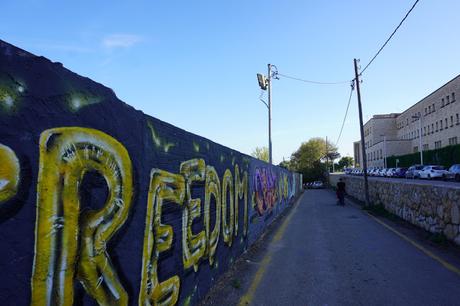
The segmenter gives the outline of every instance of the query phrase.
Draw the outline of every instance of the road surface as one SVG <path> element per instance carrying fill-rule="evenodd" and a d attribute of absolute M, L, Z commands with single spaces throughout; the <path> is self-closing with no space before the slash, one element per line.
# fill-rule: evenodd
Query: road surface
<path fill-rule="evenodd" d="M 443 261 L 442 256 L 436 260 L 436 255 L 430 252 L 424 254 L 411 239 L 405 240 L 371 217 L 364 211 L 348 202 L 346 207 L 336 206 L 335 195 L 329 190 L 307 190 L 288 215 L 281 221 L 259 253 L 247 255 L 243 262 L 244 267 L 236 270 L 239 286 L 229 291 L 217 292 L 218 299 L 210 299 L 208 304 L 248 305 L 460 305 L 460 270 Z"/>
<path fill-rule="evenodd" d="M 423 185 L 429 185 L 440 186 L 445 187 L 460 188 L 460 183 L 455 181 L 456 180 L 448 180 L 444 181 L 441 179 L 434 179 L 430 180 L 426 179 L 414 179 L 398 178 L 376 177 L 372 176 L 368 176 L 368 179 L 371 180 L 382 181 L 386 181 L 408 183 L 418 185 L 416 184 Z M 363 179 L 363 176 L 356 176 L 346 175 L 346 177 L 358 177 Z"/>

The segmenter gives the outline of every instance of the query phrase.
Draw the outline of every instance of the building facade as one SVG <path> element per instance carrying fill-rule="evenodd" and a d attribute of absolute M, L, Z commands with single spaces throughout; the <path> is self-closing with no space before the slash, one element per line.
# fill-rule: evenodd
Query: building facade
<path fill-rule="evenodd" d="M 386 157 L 408 154 L 422 150 L 431 150 L 457 144 L 460 137 L 460 101 L 455 100 L 460 93 L 460 75 L 459 75 L 403 112 L 380 115 L 375 115 L 364 125 L 365 139 L 364 139 L 368 164 L 368 167 L 385 167 Z M 363 163 L 360 142 L 354 142 L 354 154 L 357 166 L 361 167 Z"/>

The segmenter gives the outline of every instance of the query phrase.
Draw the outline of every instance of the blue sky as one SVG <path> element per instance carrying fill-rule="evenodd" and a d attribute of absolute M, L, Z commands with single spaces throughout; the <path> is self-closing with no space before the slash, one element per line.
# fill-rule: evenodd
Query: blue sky
<path fill-rule="evenodd" d="M 280 73 L 317 81 L 340 81 L 353 79 L 353 58 L 360 58 L 362 67 L 369 61 L 412 5 L 414 0 L 286 1 L 112 1 L 24 1 L 2 1 L 0 8 L 3 13 L 0 29 L 0 38 L 36 54 L 61 62 L 68 68 L 112 88 L 120 99 L 148 114 L 187 130 L 248 154 L 256 147 L 267 145 L 267 109 L 259 100 L 260 90 L 255 76 L 259 72 L 266 73 L 268 63 L 276 64 Z M 365 121 L 377 113 L 401 112 L 460 73 L 460 41 L 458 37 L 460 0 L 431 1 L 421 0 L 394 38 L 363 75 L 362 94 Z M 314 137 L 326 137 L 336 142 L 349 94 L 349 84 L 329 86 L 311 85 L 281 78 L 273 83 L 273 155 L 275 164 L 288 157 L 302 142 Z M 353 155 L 352 142 L 359 139 L 357 102 L 354 94 L 339 149 L 341 155 Z"/>

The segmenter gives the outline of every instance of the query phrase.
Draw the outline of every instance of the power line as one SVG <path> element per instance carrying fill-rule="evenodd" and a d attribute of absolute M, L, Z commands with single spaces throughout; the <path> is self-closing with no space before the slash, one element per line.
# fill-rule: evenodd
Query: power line
<path fill-rule="evenodd" d="M 395 34 L 400 27 L 404 22 L 409 15 L 415 7 L 419 1 L 420 0 L 416 0 L 415 2 L 410 9 L 406 14 L 399 24 L 392 33 L 382 46 L 370 61 L 361 72 L 360 74 L 363 74 L 365 70 L 369 67 L 376 58 L 385 47 Z"/>
<path fill-rule="evenodd" d="M 296 77 L 291 76 L 279 73 L 277 73 L 277 75 L 283 77 L 294 80 L 312 84 L 323 85 L 335 85 L 348 83 L 350 80 L 345 81 L 333 82 L 325 82 L 315 81 L 303 79 Z"/>
<path fill-rule="evenodd" d="M 344 126 L 347 116 L 351 100 L 353 91 L 354 89 L 354 80 L 350 83 L 351 88 L 348 101 L 346 110 L 342 124 L 339 135 L 336 142 L 336 146 L 338 146 L 339 141 L 340 141 Z"/>

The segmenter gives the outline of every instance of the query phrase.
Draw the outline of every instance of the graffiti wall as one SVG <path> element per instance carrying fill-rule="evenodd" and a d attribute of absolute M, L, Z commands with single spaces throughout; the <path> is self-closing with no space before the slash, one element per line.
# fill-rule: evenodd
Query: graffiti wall
<path fill-rule="evenodd" d="M 272 166 L 146 115 L 121 102 L 109 88 L 73 73 L 59 64 L 31 54 L 0 41 L 0 305 L 194 305 L 203 297 L 215 281 L 261 234 L 270 222 L 294 200 L 301 190 L 301 177 L 281 168 Z"/>

